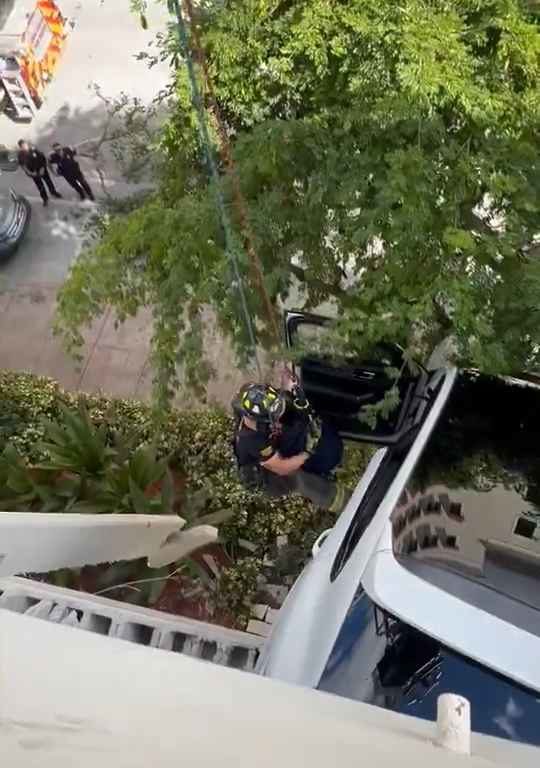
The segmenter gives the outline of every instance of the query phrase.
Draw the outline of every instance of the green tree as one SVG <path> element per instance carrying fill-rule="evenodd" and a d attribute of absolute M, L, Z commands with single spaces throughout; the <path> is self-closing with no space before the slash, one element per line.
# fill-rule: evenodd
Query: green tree
<path fill-rule="evenodd" d="M 249 213 L 249 224 L 273 302 L 292 300 L 308 309 L 332 301 L 337 315 L 336 337 L 344 348 L 362 353 L 379 341 L 399 341 L 414 357 L 426 357 L 436 341 L 453 334 L 459 362 L 495 372 L 514 371 L 540 363 L 540 261 L 534 257 L 534 236 L 540 232 L 539 197 L 540 41 L 534 7 L 515 0 L 402 0 L 227 0 L 198 12 L 197 29 L 205 48 L 216 99 L 231 136 L 237 172 Z M 153 307 L 155 323 L 153 346 L 157 390 L 165 399 L 176 385 L 176 363 L 184 362 L 186 379 L 192 383 L 207 371 L 201 366 L 203 335 L 202 308 L 209 304 L 240 354 L 248 347 L 215 202 L 198 137 L 184 68 L 178 69 L 170 119 L 158 139 L 163 159 L 157 192 L 131 213 L 109 220 L 102 240 L 75 264 L 59 297 L 58 327 L 72 346 L 80 342 L 80 329 L 111 304 L 122 319 L 145 304 Z M 272 344 L 264 308 L 254 282 L 246 280 L 247 298 L 263 344 Z M 222 190 L 240 244 L 241 233 L 229 177 L 222 176 Z M 215 114 L 207 97 L 209 126 L 215 138 Z M 242 270 L 247 274 L 247 260 L 239 246 Z"/>

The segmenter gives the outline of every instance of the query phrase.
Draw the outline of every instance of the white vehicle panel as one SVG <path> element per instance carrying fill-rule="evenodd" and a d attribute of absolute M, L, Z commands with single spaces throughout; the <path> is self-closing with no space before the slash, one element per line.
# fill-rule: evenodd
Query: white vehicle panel
<path fill-rule="evenodd" d="M 359 543 L 335 580 L 331 581 L 330 576 L 335 557 L 369 485 L 379 469 L 388 449 L 381 449 L 375 454 L 349 502 L 315 558 L 304 569 L 280 611 L 278 620 L 262 652 L 256 671 L 267 676 L 311 687 L 317 686 L 370 557 L 375 549 L 386 523 L 417 460 L 421 448 L 427 440 L 452 389 L 458 371 L 449 368 L 433 406 L 427 416 L 411 449 L 389 487 L 383 502 L 364 532 Z"/>

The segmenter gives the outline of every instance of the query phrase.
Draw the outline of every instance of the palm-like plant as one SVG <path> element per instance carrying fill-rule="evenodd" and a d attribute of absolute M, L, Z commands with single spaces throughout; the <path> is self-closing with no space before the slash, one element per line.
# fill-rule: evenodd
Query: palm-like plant
<path fill-rule="evenodd" d="M 91 484 L 88 495 L 74 506 L 74 511 L 101 513 L 174 514 L 174 485 L 166 459 L 157 460 L 155 446 L 137 448 L 132 455 L 122 461 L 118 455 L 105 471 L 103 477 Z"/>
<path fill-rule="evenodd" d="M 115 457 L 115 450 L 107 445 L 107 432 L 106 425 L 96 426 L 92 423 L 85 405 L 81 402 L 75 412 L 61 405 L 61 424 L 49 421 L 45 423 L 46 439 L 40 446 L 47 454 L 48 460 L 39 466 L 44 469 L 85 474 L 89 477 L 99 477 L 103 475 Z"/>
<path fill-rule="evenodd" d="M 7 445 L 0 455 L 0 506 L 3 510 L 46 512 L 179 514 L 179 528 L 149 560 L 143 575 L 151 578 L 141 578 L 140 563 L 136 569 L 135 591 L 129 594 L 139 601 L 152 602 L 162 590 L 164 582 L 172 575 L 168 564 L 182 562 L 182 567 L 189 563 L 200 579 L 209 578 L 191 556 L 197 551 L 218 540 L 218 525 L 232 517 L 233 511 L 216 509 L 208 490 L 203 488 L 193 493 L 178 494 L 174 478 L 166 458 L 158 459 L 155 445 L 140 445 L 141 434 L 135 431 L 127 435 L 113 434 L 112 439 L 106 425 L 99 427 L 94 425 L 84 405 L 80 404 L 75 411 L 62 406 L 60 423 L 46 422 L 45 439 L 40 445 L 48 459 L 38 466 L 31 466 L 21 457 L 13 446 Z M 113 589 L 117 576 L 115 567 L 109 574 L 109 567 L 106 572 L 113 585 L 105 590 Z"/>
<path fill-rule="evenodd" d="M 24 461 L 12 446 L 6 445 L 0 456 L 0 502 L 3 508 L 9 510 L 23 508 L 29 509 L 39 498 L 35 481 L 30 474 Z"/>
<path fill-rule="evenodd" d="M 61 406 L 61 423 L 46 422 L 46 440 L 40 446 L 49 458 L 37 467 L 29 467 L 11 446 L 0 455 L 0 501 L 6 509 L 31 509 L 42 512 L 173 514 L 179 509 L 181 530 L 173 534 L 150 562 L 151 567 L 159 567 L 182 559 L 218 539 L 217 525 L 229 519 L 233 513 L 229 510 L 208 511 L 212 500 L 205 488 L 177 499 L 174 481 L 166 459 L 157 459 L 155 446 L 136 445 L 138 438 L 137 432 L 127 436 L 114 435 L 113 446 L 109 445 L 106 425 L 95 427 L 85 406 L 81 403 L 76 411 Z"/>

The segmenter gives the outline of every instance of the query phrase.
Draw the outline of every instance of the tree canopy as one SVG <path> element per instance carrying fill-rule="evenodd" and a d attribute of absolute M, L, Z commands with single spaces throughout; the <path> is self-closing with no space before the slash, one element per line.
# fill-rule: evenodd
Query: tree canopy
<path fill-rule="evenodd" d="M 338 318 L 336 333 L 345 350 L 361 353 L 380 341 L 400 342 L 414 357 L 425 358 L 438 340 L 451 335 L 455 339 L 458 362 L 493 372 L 514 372 L 540 364 L 540 262 L 534 240 L 540 231 L 540 39 L 536 15 L 520 0 L 286 0 L 225 0 L 199 9 L 196 26 L 205 51 L 217 103 L 226 124 L 254 243 L 273 305 L 290 302 L 311 309 L 330 301 Z M 58 329 L 76 347 L 82 327 L 111 304 L 122 319 L 145 305 L 152 306 L 155 322 L 152 346 L 158 393 L 165 399 L 176 385 L 177 363 L 183 363 L 186 381 L 194 383 L 204 372 L 202 307 L 210 306 L 241 355 L 248 345 L 215 198 L 196 127 L 185 69 L 177 55 L 170 117 L 155 143 L 162 161 L 156 191 L 129 212 L 108 219 L 101 239 L 76 262 L 59 296 Z M 230 177 L 223 173 L 220 184 L 234 229 L 249 304 L 262 345 L 275 344 L 256 282 L 250 277 Z M 205 94 L 211 136 L 218 141 L 211 99 Z M 174 52 L 174 37 L 162 42 L 165 52 Z"/>

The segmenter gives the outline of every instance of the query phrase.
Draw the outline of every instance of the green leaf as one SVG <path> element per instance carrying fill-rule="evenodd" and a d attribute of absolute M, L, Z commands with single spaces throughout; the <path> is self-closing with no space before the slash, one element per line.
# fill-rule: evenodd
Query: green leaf
<path fill-rule="evenodd" d="M 443 240 L 449 248 L 458 250 L 467 251 L 473 250 L 475 246 L 475 241 L 470 232 L 461 229 L 451 228 L 447 228 L 443 234 Z"/>
<path fill-rule="evenodd" d="M 150 502 L 145 496 L 142 490 L 136 484 L 132 477 L 129 478 L 130 497 L 133 507 L 133 511 L 138 514 L 149 514 Z"/>
<path fill-rule="evenodd" d="M 164 514 L 173 514 L 174 510 L 175 493 L 174 482 L 170 469 L 167 469 L 163 478 L 161 489 L 161 504 Z"/>

